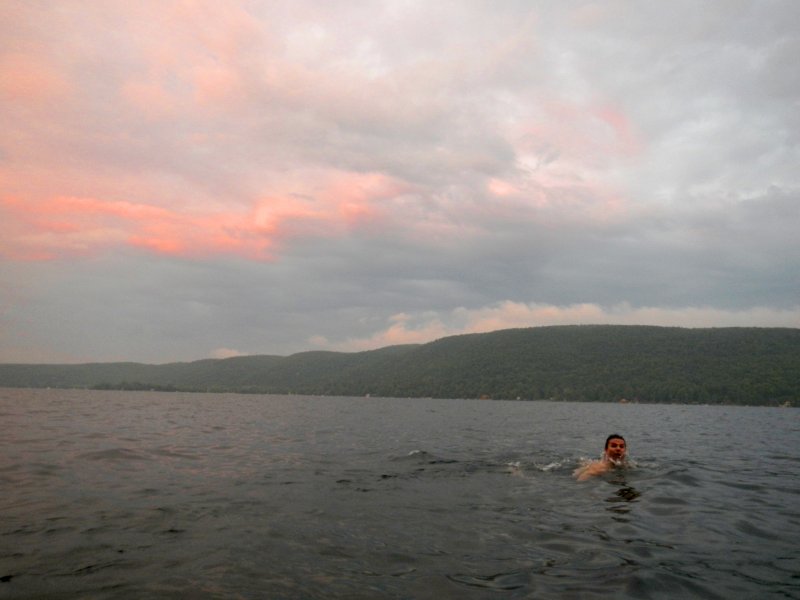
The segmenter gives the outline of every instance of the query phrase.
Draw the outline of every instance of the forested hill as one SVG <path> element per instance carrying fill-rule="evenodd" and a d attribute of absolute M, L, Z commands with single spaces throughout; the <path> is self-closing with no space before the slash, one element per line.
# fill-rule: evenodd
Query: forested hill
<path fill-rule="evenodd" d="M 428 344 L 395 346 L 360 353 L 306 352 L 287 356 L 252 356 L 159 365 L 132 363 L 101 363 L 74 365 L 0 364 L 0 387 L 62 387 L 363 396 L 522 399 L 550 399 L 580 401 L 620 401 L 776 405 L 788 402 L 796 406 L 800 400 L 800 328 L 730 328 L 708 329 L 594 325 L 590 326 L 559 326 L 509 330 L 449 337 Z"/>

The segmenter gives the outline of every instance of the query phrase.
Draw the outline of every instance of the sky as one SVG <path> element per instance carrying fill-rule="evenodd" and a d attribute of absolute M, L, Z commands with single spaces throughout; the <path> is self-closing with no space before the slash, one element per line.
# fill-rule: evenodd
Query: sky
<path fill-rule="evenodd" d="M 515 327 L 600 323 L 700 327 L 800 327 L 800 3 L 793 0 L 626 1 L 234 0 L 4 0 L 0 5 L 0 363 L 167 362 L 313 350 L 356 351 Z"/>

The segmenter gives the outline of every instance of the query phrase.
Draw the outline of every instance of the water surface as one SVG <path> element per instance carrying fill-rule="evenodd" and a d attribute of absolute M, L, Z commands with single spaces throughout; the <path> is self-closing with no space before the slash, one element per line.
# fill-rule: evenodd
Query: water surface
<path fill-rule="evenodd" d="M 800 414 L 796 409 L 452 400 L 424 400 L 0 389 L 0 415 L 5 429 L 0 444 L 0 598 L 629 598 L 800 598 Z M 623 433 L 637 467 L 578 484 L 570 475 L 583 459 L 598 456 L 606 434 Z"/>

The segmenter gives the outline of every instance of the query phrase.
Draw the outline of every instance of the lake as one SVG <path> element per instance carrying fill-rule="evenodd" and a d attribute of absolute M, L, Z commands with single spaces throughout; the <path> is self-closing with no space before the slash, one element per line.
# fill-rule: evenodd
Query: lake
<path fill-rule="evenodd" d="M 360 398 L 60 390 L 0 389 L 0 490 L 0 598 L 194 598 L 346 599 L 372 598 L 800 598 L 800 411 L 791 408 Z M 570 474 L 584 459 L 599 457 L 606 436 L 616 431 L 626 437 L 633 467 L 578 483 Z"/>

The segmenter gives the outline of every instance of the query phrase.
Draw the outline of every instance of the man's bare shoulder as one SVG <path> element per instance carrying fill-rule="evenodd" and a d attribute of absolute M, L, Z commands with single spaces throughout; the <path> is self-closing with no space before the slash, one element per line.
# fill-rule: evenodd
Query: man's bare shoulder
<path fill-rule="evenodd" d="M 594 461 L 575 470 L 573 474 L 577 479 L 579 481 L 583 481 L 591 477 L 607 472 L 610 466 L 606 461 Z"/>

